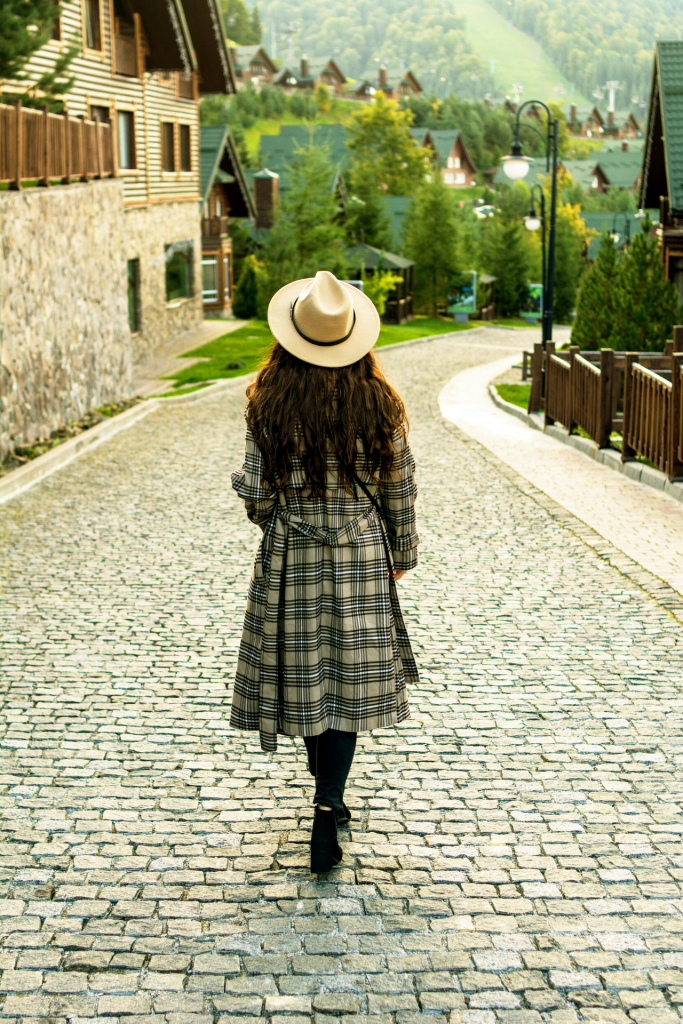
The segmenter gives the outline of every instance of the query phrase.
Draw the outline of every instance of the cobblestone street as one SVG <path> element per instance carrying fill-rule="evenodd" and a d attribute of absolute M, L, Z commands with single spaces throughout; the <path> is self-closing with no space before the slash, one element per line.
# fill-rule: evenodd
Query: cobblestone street
<path fill-rule="evenodd" d="M 387 373 L 406 397 L 419 484 L 420 566 L 398 584 L 422 680 L 411 692 L 412 719 L 400 727 L 360 735 L 346 799 L 354 817 L 341 835 L 345 860 L 321 882 L 307 871 L 312 788 L 301 740 L 280 739 L 277 755 L 262 755 L 256 734 L 238 734 L 228 727 L 229 695 L 257 534 L 230 487 L 230 472 L 242 464 L 244 430 L 242 389 L 154 413 L 0 508 L 0 651 L 3 703 L 0 748 L 0 992 L 2 1020 L 68 1024 L 266 1024 L 383 1024 L 672 1024 L 683 1020 L 683 727 L 683 624 L 680 596 L 441 415 L 438 394 L 455 374 L 530 346 L 518 333 L 492 330 L 380 352 Z"/>

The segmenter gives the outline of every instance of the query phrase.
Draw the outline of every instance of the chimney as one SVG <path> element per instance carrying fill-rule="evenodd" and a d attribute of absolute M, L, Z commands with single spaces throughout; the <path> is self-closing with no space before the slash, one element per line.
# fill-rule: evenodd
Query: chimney
<path fill-rule="evenodd" d="M 255 227 L 260 228 L 272 228 L 279 205 L 279 175 L 266 168 L 255 174 L 253 180 L 254 202 L 256 210 L 256 216 Z"/>
<path fill-rule="evenodd" d="M 303 55 L 300 61 L 300 77 L 305 78 L 309 76 L 309 64 L 307 56 Z"/>
<path fill-rule="evenodd" d="M 629 150 L 629 144 L 627 141 L 623 141 L 621 147 L 622 152 L 628 152 Z"/>
<path fill-rule="evenodd" d="M 608 110 L 608 127 L 614 127 L 614 111 L 612 110 Z"/>
<path fill-rule="evenodd" d="M 387 87 L 387 69 L 385 65 L 381 65 L 379 71 L 379 89 L 384 91 Z"/>
<path fill-rule="evenodd" d="M 570 123 L 575 123 L 577 120 L 577 105 L 573 104 L 570 109 Z"/>

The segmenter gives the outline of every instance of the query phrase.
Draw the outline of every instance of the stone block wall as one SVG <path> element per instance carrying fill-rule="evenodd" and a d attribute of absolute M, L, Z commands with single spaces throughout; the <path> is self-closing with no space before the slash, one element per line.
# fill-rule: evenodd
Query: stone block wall
<path fill-rule="evenodd" d="M 127 314 L 125 221 L 121 181 L 107 180 L 46 189 L 33 188 L 17 192 L 0 192 L 0 462 L 16 444 L 27 444 L 48 436 L 50 432 L 105 403 L 129 396 L 132 384 L 132 346 Z"/>
<path fill-rule="evenodd" d="M 201 224 L 199 203 L 193 199 L 188 201 L 155 203 L 137 207 L 128 207 L 125 211 L 125 259 L 140 259 L 141 319 L 141 330 L 132 336 L 134 362 L 141 361 L 160 345 L 180 334 L 202 324 L 203 314 L 201 271 Z M 193 249 L 193 296 L 168 303 L 166 299 L 166 246 L 191 240 Z"/>

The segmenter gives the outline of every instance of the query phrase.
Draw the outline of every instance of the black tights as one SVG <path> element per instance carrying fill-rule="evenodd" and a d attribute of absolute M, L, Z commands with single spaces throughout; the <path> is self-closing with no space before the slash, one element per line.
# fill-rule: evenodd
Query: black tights
<path fill-rule="evenodd" d="M 309 770 L 316 780 L 314 803 L 337 810 L 342 809 L 345 786 L 354 756 L 357 733 L 345 732 L 333 729 L 329 729 L 317 736 L 303 737 L 307 749 Z"/>

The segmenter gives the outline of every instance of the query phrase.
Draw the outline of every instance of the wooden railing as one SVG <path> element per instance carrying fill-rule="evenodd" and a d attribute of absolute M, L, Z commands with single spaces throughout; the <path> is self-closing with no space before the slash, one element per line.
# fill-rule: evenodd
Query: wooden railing
<path fill-rule="evenodd" d="M 116 176 L 117 172 L 111 125 L 82 118 L 71 118 L 68 113 L 58 114 L 23 107 L 20 101 L 16 106 L 0 105 L 0 182 L 9 184 L 11 189 L 21 189 L 23 181 L 33 181 L 45 186 L 58 181 L 66 185 L 75 180 L 86 181 L 90 179 Z"/>
<path fill-rule="evenodd" d="M 580 352 L 576 346 L 558 354 L 551 341 L 544 352 L 540 342 L 535 346 L 532 358 L 532 384 L 528 411 L 536 411 L 544 405 L 546 426 L 558 422 L 571 433 L 580 428 L 602 448 L 609 447 L 611 434 L 615 432 L 622 435 L 622 460 L 626 461 L 642 456 L 668 475 L 670 480 L 683 478 L 683 327 L 675 327 L 673 341 L 667 342 L 664 353 L 626 353 L 605 349 L 599 352 Z"/>

